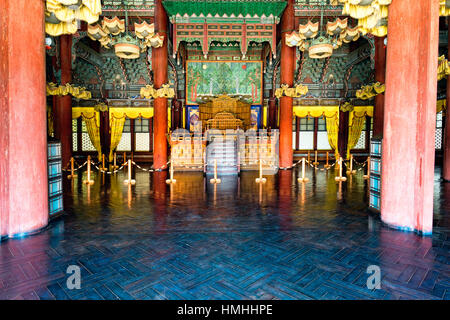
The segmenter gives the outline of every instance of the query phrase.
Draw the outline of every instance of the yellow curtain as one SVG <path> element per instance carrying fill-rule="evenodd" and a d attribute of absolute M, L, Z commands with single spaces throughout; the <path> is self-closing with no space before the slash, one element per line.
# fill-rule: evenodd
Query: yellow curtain
<path fill-rule="evenodd" d="M 319 117 L 324 116 L 328 118 L 329 117 L 334 117 L 338 112 L 339 114 L 339 107 L 337 106 L 296 106 L 293 108 L 294 114 L 295 116 L 300 117 L 304 117 L 308 116 L 313 117 Z"/>
<path fill-rule="evenodd" d="M 446 110 L 446 100 L 444 99 L 440 100 L 437 101 L 436 113 L 438 113 L 444 110 Z"/>
<path fill-rule="evenodd" d="M 111 142 L 109 158 L 111 162 L 113 159 L 113 152 L 117 147 L 120 142 L 122 136 L 123 130 L 124 125 L 126 118 L 134 119 L 139 118 L 152 118 L 154 114 L 154 110 L 153 107 L 145 107 L 147 108 L 139 107 L 134 108 L 126 107 L 110 107 L 109 110 L 110 127 L 111 137 Z"/>
<path fill-rule="evenodd" d="M 131 119 L 141 118 L 139 117 L 146 118 L 152 118 L 154 114 L 154 110 L 153 107 L 142 108 L 142 107 L 133 108 L 123 107 L 110 107 L 110 119 L 113 115 L 116 119 L 117 118 L 127 117 Z"/>
<path fill-rule="evenodd" d="M 337 149 L 338 143 L 339 121 L 339 106 L 295 106 L 293 109 L 294 115 L 298 117 L 308 117 L 306 116 L 315 117 L 319 117 L 324 116 L 326 120 L 326 125 L 328 137 L 328 141 L 330 146 L 334 151 L 336 157 L 339 157 Z"/>
<path fill-rule="evenodd" d="M 263 127 L 266 128 L 267 126 L 268 120 L 267 122 L 268 116 L 268 108 L 269 107 L 265 106 L 263 108 Z"/>
<path fill-rule="evenodd" d="M 171 124 L 171 119 L 172 121 L 171 116 L 171 109 L 169 106 L 167 111 L 168 117 L 168 128 L 167 126 L 168 132 L 170 132 Z"/>
<path fill-rule="evenodd" d="M 126 118 L 125 114 L 121 117 L 117 117 L 116 118 L 114 114 L 111 114 L 110 119 L 111 142 L 110 148 L 109 161 L 113 161 L 113 153 L 114 151 L 117 147 L 122 137 L 123 129 Z"/>
<path fill-rule="evenodd" d="M 336 159 L 339 157 L 338 147 L 338 143 L 339 121 L 339 112 L 335 112 L 334 116 L 330 116 L 330 117 L 326 116 L 326 126 L 327 130 L 328 140 L 330 147 L 334 150 Z"/>
<path fill-rule="evenodd" d="M 54 134 L 54 123 L 53 118 L 52 107 L 47 105 L 47 114 L 48 132 L 48 136 L 53 136 Z"/>
<path fill-rule="evenodd" d="M 83 121 L 85 122 L 89 137 L 94 147 L 98 153 L 98 159 L 100 160 L 102 156 L 101 148 L 100 135 L 100 113 L 95 111 L 94 107 L 72 107 L 72 119 L 76 119 L 82 117 Z"/>
<path fill-rule="evenodd" d="M 100 128 L 99 124 L 100 120 L 99 113 L 95 111 L 94 115 L 89 116 L 83 113 L 81 115 L 84 122 L 85 122 L 89 137 L 93 145 L 97 151 L 98 153 L 98 159 L 100 160 L 102 157 L 101 145 L 100 136 Z"/>
<path fill-rule="evenodd" d="M 366 116 L 373 117 L 373 113 L 374 107 L 372 106 L 354 106 L 354 110 L 349 114 L 349 129 L 347 149 L 347 159 L 350 155 L 350 151 L 356 146 L 361 135 L 361 133 L 364 128 Z"/>
<path fill-rule="evenodd" d="M 356 115 L 352 113 L 353 115 L 351 123 L 349 126 L 348 142 L 347 147 L 347 159 L 350 155 L 350 150 L 352 150 L 356 145 L 360 137 L 365 124 L 366 115 L 365 113 L 361 116 Z"/>

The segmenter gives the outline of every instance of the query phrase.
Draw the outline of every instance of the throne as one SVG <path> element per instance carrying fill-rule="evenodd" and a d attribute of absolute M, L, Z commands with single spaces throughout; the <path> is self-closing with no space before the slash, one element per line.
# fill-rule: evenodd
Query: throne
<path fill-rule="evenodd" d="M 251 126 L 251 105 L 225 95 L 222 95 L 206 103 L 199 106 L 200 119 L 202 123 L 203 130 L 208 129 L 219 129 L 223 130 L 240 128 L 245 130 Z"/>
<path fill-rule="evenodd" d="M 217 129 L 221 130 L 232 129 L 236 130 L 243 127 L 243 121 L 239 119 L 236 118 L 232 113 L 226 112 L 220 112 L 215 115 L 213 119 L 209 119 L 206 124 L 206 128 L 209 129 Z"/>

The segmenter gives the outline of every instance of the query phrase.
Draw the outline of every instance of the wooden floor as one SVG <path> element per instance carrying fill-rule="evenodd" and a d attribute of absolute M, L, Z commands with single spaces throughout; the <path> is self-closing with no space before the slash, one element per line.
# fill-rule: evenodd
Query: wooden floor
<path fill-rule="evenodd" d="M 47 230 L 35 236 L 5 241 L 0 244 L 0 299 L 450 299 L 450 184 L 440 183 L 440 169 L 436 170 L 435 195 L 435 228 L 433 236 L 426 238 L 385 228 L 377 216 L 367 213 L 367 186 L 361 171 L 342 186 L 342 194 L 334 180 L 334 171 L 307 170 L 310 182 L 303 186 L 296 181 L 297 172 L 268 177 L 267 183 L 260 187 L 255 183 L 256 172 L 243 172 L 240 177 L 224 177 L 221 184 L 214 187 L 199 173 L 175 173 L 177 183 L 173 186 L 156 183 L 150 173 L 136 172 L 136 185 L 129 190 L 123 183 L 124 173 L 113 176 L 95 176 L 95 185 L 88 189 L 80 177 L 72 185 L 66 181 L 65 203 L 68 213 L 52 223 Z M 66 285 L 67 277 L 66 271 L 69 264 L 81 267 L 81 290 L 69 290 Z M 367 268 L 371 265 L 380 266 L 382 281 L 380 290 L 367 289 Z"/>

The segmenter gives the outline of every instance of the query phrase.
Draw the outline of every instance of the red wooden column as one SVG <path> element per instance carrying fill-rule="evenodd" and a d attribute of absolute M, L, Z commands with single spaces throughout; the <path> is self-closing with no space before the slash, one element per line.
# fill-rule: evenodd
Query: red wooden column
<path fill-rule="evenodd" d="M 436 112 L 438 38 L 439 0 L 426 1 L 404 0 L 402 1 L 393 1 L 389 8 L 386 84 L 382 154 L 382 175 L 381 218 L 386 224 L 403 230 L 414 231 L 431 235 L 433 219 L 434 148 Z"/>
<path fill-rule="evenodd" d="M 0 236 L 12 236 L 37 230 L 47 225 L 48 221 L 47 152 L 45 56 L 44 41 L 44 1 L 14 0 L 16 1 L 0 0 L 0 115 L 2 122 L 0 126 Z"/>
<path fill-rule="evenodd" d="M 110 125 L 109 112 L 107 111 L 103 111 L 105 112 L 100 112 L 100 132 L 101 148 L 102 152 L 105 156 L 105 162 L 109 162 L 109 155 L 111 143 Z"/>
<path fill-rule="evenodd" d="M 168 47 L 167 16 L 162 4 L 162 0 L 155 0 L 155 31 L 164 36 L 164 42 L 162 48 L 152 48 L 152 66 L 154 74 L 154 85 L 155 89 L 158 89 L 168 82 Z M 154 101 L 154 141 L 153 156 L 154 162 L 153 166 L 158 169 L 164 166 L 167 162 L 167 140 L 166 135 L 168 131 L 167 98 L 156 98 Z"/>
<path fill-rule="evenodd" d="M 272 129 L 276 129 L 277 127 L 277 118 L 276 120 L 277 112 L 276 99 L 272 94 L 268 101 L 268 121 L 267 125 Z"/>
<path fill-rule="evenodd" d="M 71 95 L 57 97 L 57 104 L 54 123 L 55 129 L 55 138 L 61 141 L 62 155 L 62 165 L 64 166 L 68 164 L 72 155 L 72 99 Z M 72 35 L 64 35 L 60 37 L 60 53 L 61 75 L 61 84 L 64 85 L 72 82 L 71 57 Z"/>
<path fill-rule="evenodd" d="M 293 31 L 295 27 L 294 4 L 294 0 L 289 0 L 281 20 L 281 59 L 280 78 L 281 84 L 287 84 L 291 87 L 293 87 L 295 66 L 295 47 L 287 47 L 285 39 L 287 34 Z M 293 98 L 289 97 L 280 97 L 280 119 L 279 124 L 280 136 L 279 147 L 280 167 L 288 167 L 292 166 L 293 162 L 292 128 L 293 120 Z"/>
<path fill-rule="evenodd" d="M 347 158 L 348 137 L 349 131 L 349 112 L 344 112 L 340 110 L 339 111 L 339 121 L 338 142 L 338 152 L 340 156 L 344 160 L 348 159 Z"/>
<path fill-rule="evenodd" d="M 445 115 L 444 138 L 443 143 L 444 143 L 443 147 L 444 151 L 443 166 L 443 171 L 442 175 L 445 182 L 450 182 L 450 112 L 449 114 L 450 106 L 450 78 L 447 78 L 446 99 L 447 110 L 445 111 L 446 117 Z M 448 35 L 449 39 L 448 44 L 449 44 L 448 51 L 448 57 L 450 57 L 450 19 L 447 26 L 449 31 Z"/>
<path fill-rule="evenodd" d="M 386 66 L 386 48 L 384 42 L 385 37 L 375 37 L 375 81 L 385 84 Z M 374 115 L 373 124 L 373 136 L 382 135 L 383 131 L 384 109 L 384 102 L 385 98 L 384 94 L 380 94 L 375 97 Z"/>

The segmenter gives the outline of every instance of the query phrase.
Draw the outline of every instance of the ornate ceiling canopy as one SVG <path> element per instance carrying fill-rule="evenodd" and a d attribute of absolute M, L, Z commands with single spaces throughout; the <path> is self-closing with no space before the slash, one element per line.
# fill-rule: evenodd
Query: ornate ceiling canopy
<path fill-rule="evenodd" d="M 119 58 L 128 59 L 136 59 L 140 57 L 140 53 L 145 51 L 149 47 L 162 47 L 164 38 L 156 34 L 155 35 L 154 24 L 149 24 L 145 21 L 138 23 L 134 23 L 134 33 L 129 31 L 129 21 L 128 16 L 129 4 L 128 0 L 122 1 L 125 17 L 123 21 L 117 17 L 111 19 L 105 18 L 102 22 L 102 26 L 96 25 L 92 26 L 88 25 L 88 36 L 93 40 L 98 40 L 105 48 L 110 49 L 110 46 L 114 46 L 115 53 Z"/>
<path fill-rule="evenodd" d="M 307 22 L 309 23 L 302 25 L 301 23 L 299 26 L 299 35 L 301 39 L 313 38 L 317 36 L 319 29 L 319 22 L 315 23 L 313 23 L 310 21 Z"/>
<path fill-rule="evenodd" d="M 152 17 L 154 14 L 154 0 L 128 0 L 128 7 L 130 12 L 132 12 L 132 16 L 139 16 Z M 103 5 L 102 6 L 102 10 L 104 15 L 113 16 L 119 16 L 123 15 L 123 9 L 122 0 L 102 0 Z"/>
<path fill-rule="evenodd" d="M 89 24 L 94 23 L 98 20 L 101 13 L 101 0 L 46 0 L 45 21 L 45 29 L 46 33 L 52 36 L 58 36 L 64 34 L 75 34 L 78 28 L 78 21 L 85 21 Z"/>
<path fill-rule="evenodd" d="M 204 58 L 208 56 L 210 46 L 212 42 L 219 42 L 223 43 L 238 42 L 240 45 L 242 57 L 246 57 L 249 44 L 253 42 L 259 43 L 268 42 L 271 48 L 273 56 L 276 56 L 276 26 L 286 5 L 285 1 L 266 0 L 266 1 L 249 0 L 239 1 L 183 1 L 165 0 L 163 4 L 169 16 L 174 28 L 173 39 L 173 54 L 176 56 L 180 42 L 190 43 L 197 42 L 201 44 Z"/>
<path fill-rule="evenodd" d="M 439 0 L 440 2 L 440 15 L 443 16 L 449 16 L 450 14 L 450 0 Z"/>
<path fill-rule="evenodd" d="M 88 35 L 92 40 L 100 42 L 103 47 L 110 49 L 112 45 L 116 44 L 126 34 L 125 25 L 125 21 L 116 17 L 109 19 L 105 17 L 102 21 L 101 26 L 98 24 L 88 26 Z M 135 48 L 133 52 L 139 53 L 139 49 L 144 50 L 148 47 L 162 47 L 164 37 L 154 33 L 154 24 L 149 24 L 144 20 L 141 24 L 135 23 L 134 25 L 135 35 L 137 38 L 134 44 Z"/>
<path fill-rule="evenodd" d="M 286 36 L 286 44 L 291 47 L 296 46 L 302 51 L 308 50 L 310 58 L 325 58 L 331 56 L 335 50 L 342 46 L 343 43 L 349 43 L 358 40 L 361 34 L 358 26 L 351 28 L 348 24 L 348 19 L 342 19 L 338 18 L 334 21 L 328 21 L 326 25 L 325 32 L 318 37 L 317 36 L 320 32 L 320 27 L 319 22 L 315 23 L 309 21 L 305 24 L 300 24 L 298 33 L 294 31 Z"/>
<path fill-rule="evenodd" d="M 343 4 L 343 14 L 348 15 L 358 20 L 358 25 L 362 34 L 370 33 L 376 36 L 385 36 L 387 33 L 387 28 L 388 6 L 391 4 L 392 0 L 332 0 L 333 5 Z"/>
<path fill-rule="evenodd" d="M 219 18 L 254 18 L 271 17 L 278 21 L 286 5 L 286 1 L 272 0 L 258 0 L 228 1 L 187 1 L 165 0 L 163 4 L 172 22 L 178 18 L 198 17 Z"/>

